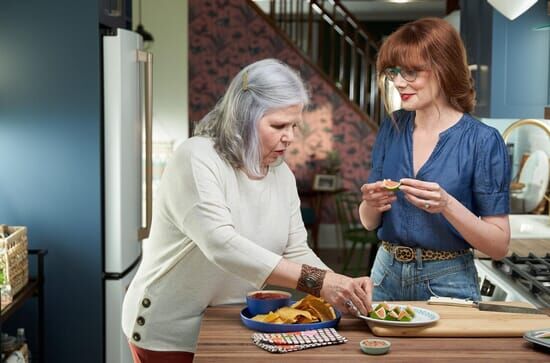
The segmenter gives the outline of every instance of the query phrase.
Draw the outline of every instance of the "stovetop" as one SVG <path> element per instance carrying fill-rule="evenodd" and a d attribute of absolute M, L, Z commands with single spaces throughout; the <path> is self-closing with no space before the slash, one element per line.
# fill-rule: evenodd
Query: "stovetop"
<path fill-rule="evenodd" d="M 531 293 L 546 304 L 550 306 L 550 252 L 541 258 L 531 253 L 526 257 L 519 256 L 515 254 L 499 261 L 493 261 L 492 265 L 510 277 L 515 282 Z"/>

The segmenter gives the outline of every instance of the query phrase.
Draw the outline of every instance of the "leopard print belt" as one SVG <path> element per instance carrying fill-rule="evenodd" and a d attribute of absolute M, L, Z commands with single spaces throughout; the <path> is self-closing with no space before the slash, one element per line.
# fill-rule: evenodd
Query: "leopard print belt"
<path fill-rule="evenodd" d="M 416 260 L 416 249 L 414 248 L 392 244 L 386 241 L 382 241 L 382 247 L 387 251 L 393 255 L 395 259 L 401 262 L 410 262 Z M 422 253 L 421 254 L 422 261 L 449 260 L 468 253 L 470 252 L 470 249 L 465 249 L 457 251 L 443 251 L 427 249 L 421 249 Z"/>

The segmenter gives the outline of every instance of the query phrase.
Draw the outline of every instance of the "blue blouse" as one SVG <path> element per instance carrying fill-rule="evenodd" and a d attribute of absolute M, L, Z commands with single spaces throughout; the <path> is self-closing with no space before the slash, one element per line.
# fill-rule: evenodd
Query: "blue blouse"
<path fill-rule="evenodd" d="M 381 125 L 372 154 L 372 169 L 368 179 L 369 183 L 384 179 L 390 179 L 398 181 L 403 178 L 414 178 L 419 180 L 438 183 L 449 194 L 478 216 L 504 215 L 509 213 L 509 199 L 510 169 L 506 146 L 498 131 L 466 114 L 454 125 L 440 133 L 438 142 L 428 159 L 415 176 L 413 169 L 413 145 L 414 113 L 401 110 L 394 113 L 396 124 L 387 118 Z M 454 227 L 440 214 L 432 214 L 418 208 L 407 201 L 402 193 L 398 191 L 396 200 L 389 211 L 383 213 L 380 226 L 377 233 L 379 239 L 405 246 L 452 251 L 471 247 Z"/>

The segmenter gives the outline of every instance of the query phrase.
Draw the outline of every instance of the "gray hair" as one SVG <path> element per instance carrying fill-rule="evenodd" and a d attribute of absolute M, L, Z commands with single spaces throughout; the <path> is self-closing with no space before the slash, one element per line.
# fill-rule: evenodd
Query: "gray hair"
<path fill-rule="evenodd" d="M 240 71 L 232 80 L 226 92 L 211 111 L 199 121 L 193 135 L 208 136 L 214 140 L 214 147 L 221 158 L 237 169 L 243 168 L 250 175 L 256 177 L 262 177 L 261 163 L 262 159 L 260 139 L 258 133 L 258 121 L 268 113 L 275 110 L 299 104 L 308 105 L 309 99 L 305 84 L 297 72 L 279 60 L 273 59 L 264 59 L 251 64 Z"/>

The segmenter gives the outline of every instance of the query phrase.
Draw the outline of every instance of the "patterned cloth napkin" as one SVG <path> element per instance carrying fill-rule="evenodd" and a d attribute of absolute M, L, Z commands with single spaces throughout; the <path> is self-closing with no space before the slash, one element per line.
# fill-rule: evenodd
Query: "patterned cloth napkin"
<path fill-rule="evenodd" d="M 273 353 L 284 353 L 328 345 L 341 344 L 347 342 L 347 338 L 341 335 L 333 328 L 326 328 L 324 329 L 319 329 L 282 333 L 253 333 L 252 338 L 253 342 L 259 347 Z"/>

